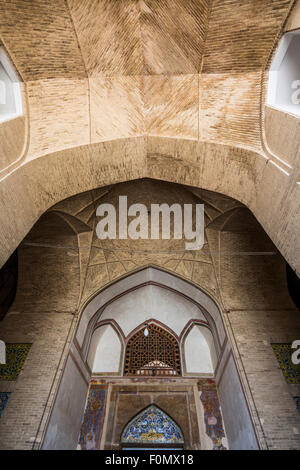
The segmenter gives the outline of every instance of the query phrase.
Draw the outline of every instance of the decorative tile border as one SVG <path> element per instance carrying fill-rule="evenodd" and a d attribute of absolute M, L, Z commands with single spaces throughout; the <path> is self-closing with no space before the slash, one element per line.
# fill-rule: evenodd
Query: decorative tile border
<path fill-rule="evenodd" d="M 6 364 L 0 364 L 0 380 L 5 380 L 12 381 L 17 380 L 18 376 L 21 371 L 25 361 L 30 349 L 31 345 L 30 343 L 6 343 Z"/>
<path fill-rule="evenodd" d="M 291 358 L 293 351 L 291 347 L 291 343 L 273 343 L 271 345 L 276 356 L 278 362 L 285 378 L 287 383 L 292 384 L 300 384 L 300 364 L 296 365 L 292 363 Z"/>
<path fill-rule="evenodd" d="M 0 417 L 1 417 L 6 406 L 10 395 L 10 392 L 0 392 Z"/>
<path fill-rule="evenodd" d="M 106 395 L 107 389 L 91 388 L 89 391 L 88 399 L 87 402 L 80 434 L 79 443 L 79 448 L 82 450 L 97 450 L 99 447 L 100 440 L 104 417 Z"/>

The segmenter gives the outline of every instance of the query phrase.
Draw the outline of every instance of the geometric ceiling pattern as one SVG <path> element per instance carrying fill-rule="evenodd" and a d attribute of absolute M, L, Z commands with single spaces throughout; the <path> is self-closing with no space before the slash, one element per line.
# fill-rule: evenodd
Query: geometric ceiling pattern
<path fill-rule="evenodd" d="M 221 192 L 243 201 L 253 212 L 293 267 L 298 263 L 291 258 L 297 251 L 297 223 L 298 217 L 296 168 L 265 146 L 263 99 L 266 66 L 295 4 L 294 0 L 187 0 L 102 0 L 98 2 L 77 0 L 34 0 L 30 2 L 2 0 L 0 4 L 0 43 L 5 47 L 23 82 L 25 115 L 0 126 L 0 154 L 5 156 L 0 162 L 0 173 L 8 178 L 1 180 L 1 200 L 0 221 L 3 229 L 0 235 L 1 265 L 21 241 L 41 214 L 58 201 L 75 194 L 105 185 L 140 177 L 158 178 Z M 267 207 L 273 194 L 270 188 L 275 181 L 280 187 L 277 206 Z M 22 210 L 22 221 L 19 222 L 18 191 L 22 191 L 28 213 Z M 7 211 L 12 215 L 7 228 Z M 267 165 L 271 161 L 277 165 Z"/>
<path fill-rule="evenodd" d="M 143 266 L 152 265 L 160 266 L 196 283 L 201 279 L 201 286 L 214 296 L 219 295 L 218 284 L 229 289 L 225 304 L 240 306 L 241 301 L 230 288 L 228 279 L 240 283 L 246 269 L 247 273 L 246 277 L 248 284 L 253 278 L 253 286 L 256 290 L 256 296 L 251 295 L 251 289 L 247 291 L 247 300 L 249 307 L 254 308 L 259 304 L 269 305 L 264 297 L 263 289 L 257 289 L 257 279 L 265 280 L 260 285 L 265 285 L 266 272 L 278 273 L 270 285 L 273 297 L 282 308 L 290 307 L 291 301 L 281 294 L 278 287 L 282 281 L 282 260 L 274 250 L 274 246 L 265 234 L 249 210 L 239 202 L 226 196 L 208 191 L 181 187 L 173 184 L 144 179 L 106 187 L 80 194 L 64 200 L 52 207 L 42 218 L 24 240 L 19 250 L 20 275 L 20 284 L 26 293 L 38 282 L 40 294 L 34 305 L 28 296 L 19 294 L 17 302 L 24 311 L 54 308 L 58 308 L 57 299 L 61 300 L 68 310 L 80 305 L 103 285 L 111 282 Z M 120 194 L 128 196 L 128 207 L 132 203 L 142 202 L 149 208 L 151 203 L 204 203 L 206 229 L 203 249 L 196 251 L 187 251 L 184 240 L 175 240 L 171 232 L 171 240 L 115 240 L 111 239 L 101 240 L 97 237 L 95 229 L 99 219 L 96 215 L 96 208 L 103 203 L 110 203 L 117 207 Z M 28 266 L 32 264 L 33 258 L 39 267 L 29 280 L 27 273 Z M 68 288 L 68 295 L 66 295 L 66 269 L 72 276 L 72 289 Z M 43 256 L 43 266 L 38 265 L 38 256 Z M 47 283 L 43 284 L 44 277 L 41 271 L 47 272 Z M 255 260 L 255 263 L 245 265 L 244 261 Z M 236 259 L 240 259 L 240 266 L 237 271 Z M 48 295 L 55 288 L 56 296 Z M 55 268 L 52 287 L 51 274 Z"/>
<path fill-rule="evenodd" d="M 5 0 L 0 3 L 0 38 L 7 49 L 26 85 L 26 92 L 30 114 L 30 133 L 27 160 L 61 149 L 119 138 L 152 135 L 216 142 L 261 151 L 261 141 L 259 121 L 260 93 L 262 74 L 277 36 L 293 4 L 292 0 L 167 0 L 163 2 L 155 0 L 104 0 L 98 2 L 75 0 L 45 2 L 41 0 L 9 2 Z"/>

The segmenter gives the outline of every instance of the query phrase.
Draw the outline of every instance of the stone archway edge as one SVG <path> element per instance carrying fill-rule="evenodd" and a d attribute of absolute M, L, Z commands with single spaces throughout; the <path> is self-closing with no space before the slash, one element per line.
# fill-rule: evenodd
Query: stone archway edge
<path fill-rule="evenodd" d="M 121 182 L 143 178 L 153 178 L 217 192 L 239 200 L 251 210 L 282 254 L 295 270 L 300 271 L 300 240 L 298 236 L 300 223 L 300 207 L 297 202 L 300 185 L 296 184 L 293 174 L 288 175 L 262 155 L 247 149 L 182 139 L 151 137 L 135 137 L 77 147 L 58 152 L 27 162 L 2 179 L 0 187 L 0 264 L 3 264 L 43 213 L 59 201 L 85 191 Z M 276 185 L 278 189 L 275 194 L 273 190 Z"/>

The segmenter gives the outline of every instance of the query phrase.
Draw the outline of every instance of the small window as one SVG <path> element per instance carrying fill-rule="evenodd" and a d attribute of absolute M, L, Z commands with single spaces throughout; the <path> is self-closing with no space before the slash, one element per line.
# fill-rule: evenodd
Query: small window
<path fill-rule="evenodd" d="M 145 336 L 145 325 L 128 340 L 125 356 L 124 375 L 159 376 L 181 375 L 179 346 L 175 337 L 170 333 L 154 323 L 146 324 L 147 334 Z"/>
<path fill-rule="evenodd" d="M 20 82 L 12 64 L 8 56 L 3 47 L 0 47 L 0 123 L 17 117 L 22 115 L 22 98 L 21 91 Z"/>
<path fill-rule="evenodd" d="M 283 111 L 291 113 L 300 116 L 300 34 L 300 30 L 296 30 L 285 34 L 280 41 L 279 46 L 275 54 L 269 73 L 267 104 Z"/>

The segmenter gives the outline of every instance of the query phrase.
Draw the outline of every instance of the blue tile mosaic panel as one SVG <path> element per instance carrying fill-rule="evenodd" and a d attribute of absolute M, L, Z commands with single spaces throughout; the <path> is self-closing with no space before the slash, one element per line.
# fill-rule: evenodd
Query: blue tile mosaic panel
<path fill-rule="evenodd" d="M 292 363 L 291 359 L 292 353 L 295 351 L 291 347 L 291 343 L 272 343 L 272 347 L 287 383 L 292 384 L 300 384 L 300 364 L 296 365 Z"/>
<path fill-rule="evenodd" d="M 92 388 L 89 391 L 88 399 L 81 428 L 79 443 L 81 450 L 95 450 L 99 448 L 100 441 L 105 409 L 106 389 Z"/>
<path fill-rule="evenodd" d="M 296 397 L 294 398 L 296 403 L 296 407 L 299 413 L 300 413 L 300 397 Z"/>
<path fill-rule="evenodd" d="M 225 436 L 222 417 L 220 410 L 218 395 L 216 390 L 204 390 L 201 394 L 200 398 L 204 408 L 204 417 L 206 429 L 206 433 L 212 440 L 214 445 L 213 450 L 226 450 L 226 447 L 222 444 L 222 440 Z"/>
<path fill-rule="evenodd" d="M 0 392 L 0 417 L 1 417 L 4 410 L 7 404 L 10 394 L 9 392 Z"/>
<path fill-rule="evenodd" d="M 0 380 L 7 380 L 12 381 L 16 380 L 23 366 L 31 346 L 31 344 L 27 343 L 6 343 L 6 364 L 0 364 Z"/>
<path fill-rule="evenodd" d="M 122 444 L 134 443 L 137 444 L 179 444 L 183 445 L 184 441 L 182 432 L 172 419 L 156 406 L 152 405 L 140 413 L 126 426 L 121 439 Z"/>

